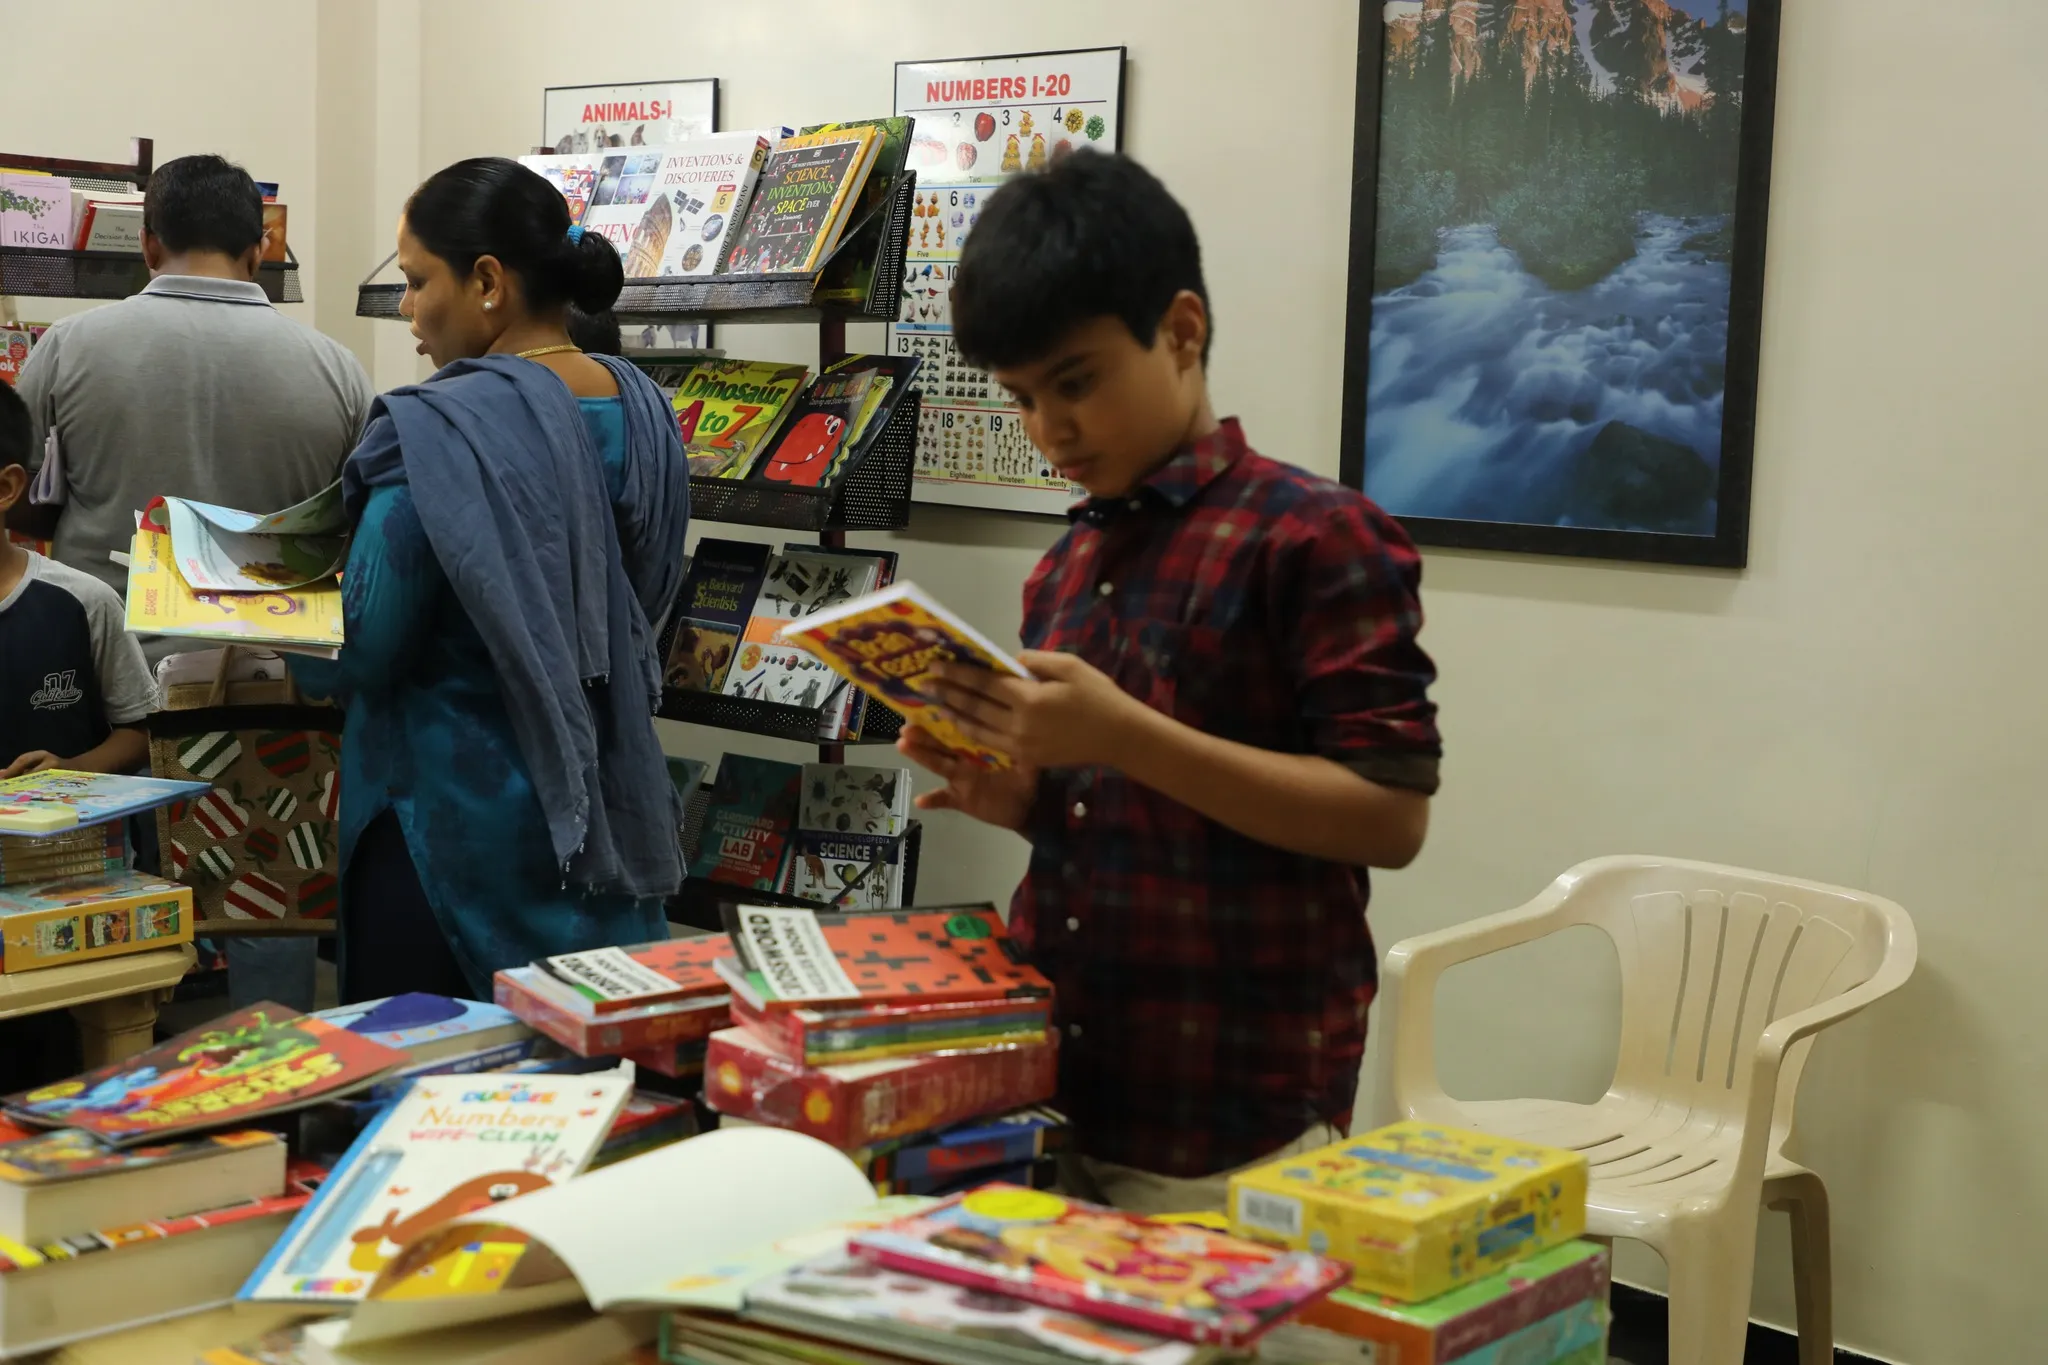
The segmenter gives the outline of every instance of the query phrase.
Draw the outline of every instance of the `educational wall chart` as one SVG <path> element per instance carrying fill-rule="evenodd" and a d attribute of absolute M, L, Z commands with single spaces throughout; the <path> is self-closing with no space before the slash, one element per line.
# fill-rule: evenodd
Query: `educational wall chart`
<path fill-rule="evenodd" d="M 1043 167 L 1082 147 L 1120 148 L 1124 47 L 897 63 L 894 113 L 917 120 L 908 165 L 919 175 L 897 321 L 890 328 L 889 350 L 923 358 L 915 386 L 923 397 L 913 495 L 919 501 L 1057 515 L 1072 505 L 1080 491 L 1056 474 L 1026 436 L 1019 412 L 992 378 L 962 361 L 952 338 L 949 296 L 960 253 L 988 194 L 1012 174 Z"/>
<path fill-rule="evenodd" d="M 706 79 L 549 88 L 545 91 L 542 145 L 559 154 L 582 153 L 610 147 L 666 145 L 711 133 L 717 128 L 718 83 L 715 77 Z"/>

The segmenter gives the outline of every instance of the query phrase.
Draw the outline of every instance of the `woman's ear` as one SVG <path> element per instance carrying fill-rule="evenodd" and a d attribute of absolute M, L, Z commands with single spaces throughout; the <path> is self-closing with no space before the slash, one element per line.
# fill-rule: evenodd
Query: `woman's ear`
<path fill-rule="evenodd" d="M 467 286 L 473 293 L 476 300 L 488 311 L 503 313 L 509 310 L 509 273 L 495 256 L 486 255 L 478 257 L 473 265 Z"/>

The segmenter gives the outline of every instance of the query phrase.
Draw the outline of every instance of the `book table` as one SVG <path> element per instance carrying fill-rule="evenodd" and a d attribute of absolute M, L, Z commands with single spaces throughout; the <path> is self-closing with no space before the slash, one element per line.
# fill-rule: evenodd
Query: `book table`
<path fill-rule="evenodd" d="M 0 1019 L 68 1008 L 79 1025 L 84 1066 L 87 1071 L 138 1054 L 151 1046 L 159 1007 L 198 959 L 192 945 L 127 955 L 82 964 L 0 975 Z"/>

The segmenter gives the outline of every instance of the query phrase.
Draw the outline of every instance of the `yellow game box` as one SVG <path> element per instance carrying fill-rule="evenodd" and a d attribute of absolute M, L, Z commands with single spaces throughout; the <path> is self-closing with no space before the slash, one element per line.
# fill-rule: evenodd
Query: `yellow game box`
<path fill-rule="evenodd" d="M 1577 1153 L 1410 1120 L 1248 1170 L 1229 1181 L 1231 1229 L 1241 1235 L 1296 1249 L 1307 1249 L 1352 1265 L 1352 1288 L 1404 1302 L 1428 1300 L 1581 1235 L 1585 1228 L 1588 1166 Z"/>
<path fill-rule="evenodd" d="M 14 972 L 75 964 L 187 943 L 193 939 L 192 891 L 186 887 L 133 871 L 123 870 L 0 890 L 0 971 Z"/>

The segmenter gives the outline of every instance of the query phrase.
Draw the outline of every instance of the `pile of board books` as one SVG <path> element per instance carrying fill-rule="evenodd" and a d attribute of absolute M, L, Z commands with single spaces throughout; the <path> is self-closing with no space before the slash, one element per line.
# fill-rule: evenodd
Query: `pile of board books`
<path fill-rule="evenodd" d="M 206 784 L 48 769 L 0 781 L 0 972 L 13 973 L 73 965 L 189 943 L 194 935 L 192 890 L 134 870 L 126 820 L 161 805 L 197 798 L 208 790 Z"/>
<path fill-rule="evenodd" d="M 728 1021 L 729 991 L 713 964 L 731 951 L 724 935 L 695 935 L 646 944 L 598 949 L 556 956 L 496 973 L 493 985 L 495 1001 L 573 1055 L 593 1059 L 622 1059 L 674 1080 L 702 1074 L 707 1038 Z"/>

